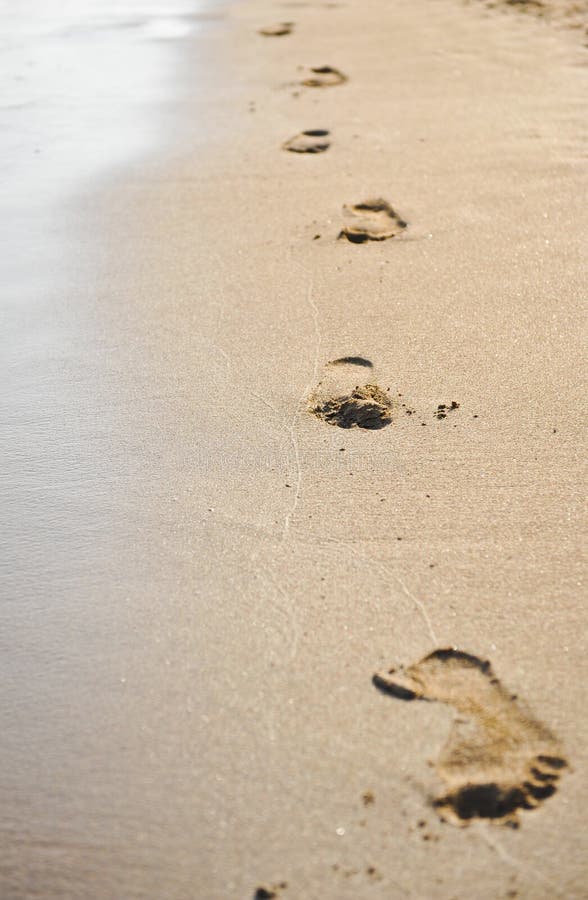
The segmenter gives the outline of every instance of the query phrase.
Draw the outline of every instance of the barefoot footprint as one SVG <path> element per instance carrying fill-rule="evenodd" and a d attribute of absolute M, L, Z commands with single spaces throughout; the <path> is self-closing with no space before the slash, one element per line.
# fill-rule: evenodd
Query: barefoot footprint
<path fill-rule="evenodd" d="M 327 423 L 343 428 L 380 429 L 391 422 L 392 405 L 389 394 L 372 381 L 366 382 L 362 369 L 374 369 L 371 361 L 359 356 L 340 357 L 326 364 L 324 376 L 309 399 L 308 406 L 310 412 Z"/>
<path fill-rule="evenodd" d="M 340 233 L 338 238 L 345 237 L 356 244 L 371 240 L 379 241 L 394 237 L 402 233 L 407 224 L 395 211 L 385 199 L 378 198 L 351 205 L 343 205 L 343 212 L 346 223 Z"/>
<path fill-rule="evenodd" d="M 518 811 L 534 809 L 555 793 L 559 777 L 568 764 L 558 740 L 545 726 L 532 716 L 496 678 L 489 663 L 467 653 L 451 649 L 439 649 L 407 668 L 393 669 L 373 677 L 373 684 L 383 692 L 403 700 L 417 699 L 442 702 L 451 706 L 459 713 L 447 743 L 441 752 L 436 768 L 448 791 L 433 804 L 441 819 L 463 827 L 476 819 L 489 819 L 495 823 L 519 827 Z"/>
<path fill-rule="evenodd" d="M 258 30 L 258 34 L 265 36 L 281 36 L 291 34 L 295 23 L 291 22 L 282 22 L 267 26 Z"/>
<path fill-rule="evenodd" d="M 339 70 L 330 66 L 310 67 L 310 74 L 306 76 L 302 82 L 303 86 L 314 87 L 322 87 L 335 86 L 345 82 L 349 79 Z"/>
<path fill-rule="evenodd" d="M 330 145 L 329 131 L 322 129 L 315 129 L 301 132 L 290 139 L 283 144 L 283 149 L 293 152 L 300 153 L 318 153 L 326 151 Z"/>

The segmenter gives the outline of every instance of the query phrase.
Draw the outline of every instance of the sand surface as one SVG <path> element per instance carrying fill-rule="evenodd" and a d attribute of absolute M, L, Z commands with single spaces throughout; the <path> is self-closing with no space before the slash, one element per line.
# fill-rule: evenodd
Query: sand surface
<path fill-rule="evenodd" d="M 57 900 L 250 900 L 258 886 L 284 883 L 283 900 L 466 900 L 582 898 L 586 897 L 586 660 L 582 544 L 585 460 L 586 113 L 588 58 L 576 31 L 553 28 L 538 18 L 445 0 L 306 4 L 248 0 L 225 7 L 178 40 L 169 92 L 113 91 L 107 103 L 87 91 L 88 132 L 100 147 L 100 122 L 116 110 L 119 122 L 156 122 L 160 144 L 61 190 L 49 163 L 40 159 L 34 189 L 10 193 L 11 224 L 5 223 L 7 303 L 4 455 L 8 473 L 3 511 L 3 576 L 0 780 L 3 798 L 0 897 Z M 432 765 L 446 741 L 454 714 L 446 704 L 401 702 L 374 690 L 372 674 L 453 646 L 490 662 L 501 681 L 527 704 L 570 762 L 556 795 L 522 816 L 519 830 L 480 822 L 465 829 L 442 823 L 429 802 L 441 789 Z M 370 360 L 368 381 L 390 391 L 393 422 L 379 429 L 338 428 L 309 413 L 307 400 L 345 356 Z M 342 206 L 382 197 L 408 225 L 393 239 L 360 243 L 337 239 L 345 221 Z M 281 145 L 300 131 L 329 130 L 330 148 L 317 154 L 286 152 Z M 309 67 L 339 68 L 349 80 L 331 88 L 300 87 Z M 291 35 L 261 37 L 258 28 L 282 20 L 296 22 Z M 55 113 L 59 136 L 66 134 L 73 104 Z M 441 419 L 435 411 L 459 403 Z"/>

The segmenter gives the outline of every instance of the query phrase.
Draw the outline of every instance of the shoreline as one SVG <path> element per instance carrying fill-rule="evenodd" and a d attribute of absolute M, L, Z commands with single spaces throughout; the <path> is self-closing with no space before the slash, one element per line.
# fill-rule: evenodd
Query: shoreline
<path fill-rule="evenodd" d="M 583 703 L 581 500 L 583 398 L 575 360 L 581 358 L 585 223 L 584 51 L 556 30 L 512 28 L 513 17 L 467 14 L 451 1 L 420 5 L 401 0 L 382 19 L 381 4 L 289 6 L 256 0 L 232 6 L 198 49 L 198 87 L 191 91 L 189 42 L 165 124 L 181 136 L 165 155 L 140 160 L 97 195 L 78 197 L 64 238 L 66 291 L 52 303 L 67 336 L 69 401 L 61 405 L 58 373 L 48 428 L 59 431 L 50 486 L 64 515 L 46 514 L 56 547 L 50 560 L 41 555 L 32 525 L 24 546 L 29 568 L 14 584 L 28 604 L 5 613 L 14 641 L 4 708 L 26 714 L 26 756 L 15 736 L 4 751 L 9 842 L 0 887 L 7 898 L 66 898 L 91 882 L 94 898 L 249 899 L 259 884 L 289 883 L 279 898 L 447 900 L 456 894 L 490 900 L 516 890 L 521 898 L 581 897 L 585 876 L 581 816 L 587 797 Z M 409 664 L 442 647 L 456 647 L 485 659 L 561 739 L 574 769 L 540 810 L 527 813 L 520 830 L 443 827 L 428 804 L 439 783 L 427 760 L 447 738 L 453 716 L 438 704 L 398 704 L 374 691 L 371 677 L 380 667 Z M 340 429 L 309 415 L 308 401 L 333 361 L 350 355 L 371 362 L 370 377 L 393 398 L 392 423 L 378 430 Z M 399 237 L 358 245 L 339 239 L 344 206 L 383 196 L 409 225 Z M 304 129 L 329 129 L 332 145 L 320 155 L 287 153 L 280 145 Z M 350 80 L 333 88 L 303 88 L 301 67 L 339 67 Z M 297 20 L 292 35 L 264 39 L 256 30 L 282 17 Z M 38 515 L 44 460 L 34 458 L 29 516 Z M 442 421 L 435 411 L 459 403 Z"/>

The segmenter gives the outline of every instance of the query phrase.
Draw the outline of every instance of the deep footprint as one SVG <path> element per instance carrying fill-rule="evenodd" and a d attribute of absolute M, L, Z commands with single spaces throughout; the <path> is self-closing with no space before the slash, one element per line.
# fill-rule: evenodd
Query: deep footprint
<path fill-rule="evenodd" d="M 321 129 L 303 131 L 287 141 L 282 145 L 285 150 L 298 153 L 320 153 L 325 151 L 330 147 L 329 131 Z"/>
<path fill-rule="evenodd" d="M 303 86 L 314 87 L 324 87 L 340 85 L 348 80 L 347 76 L 337 69 L 330 66 L 310 67 L 310 74 L 302 82 Z"/>
<path fill-rule="evenodd" d="M 381 428 L 391 423 L 392 418 L 392 403 L 388 392 L 382 390 L 377 384 L 372 382 L 366 383 L 362 376 L 362 368 L 373 368 L 373 363 L 362 357 L 347 356 L 333 360 L 325 366 L 325 375 L 309 399 L 308 408 L 313 415 L 329 424 L 344 428 L 356 427 L 373 430 Z"/>
<path fill-rule="evenodd" d="M 545 726 L 532 716 L 496 678 L 489 663 L 467 653 L 441 648 L 412 666 L 374 675 L 373 683 L 381 691 L 400 699 L 437 701 L 451 706 L 461 715 L 454 722 L 450 736 L 436 764 L 437 771 L 447 787 L 447 793 L 435 799 L 433 805 L 441 819 L 463 827 L 478 819 L 490 820 L 495 823 L 519 827 L 519 810 L 532 810 L 556 792 L 558 779 L 568 764 L 558 740 Z"/>
<path fill-rule="evenodd" d="M 344 237 L 355 243 L 361 243 L 371 240 L 380 241 L 395 237 L 403 232 L 407 224 L 390 205 L 387 201 L 381 198 L 376 198 L 352 205 L 343 205 L 343 212 L 346 222 L 338 237 Z"/>
<path fill-rule="evenodd" d="M 294 22 L 281 22 L 283 23 L 278 23 L 267 26 L 258 30 L 258 34 L 265 36 L 283 36 L 292 33 Z"/>

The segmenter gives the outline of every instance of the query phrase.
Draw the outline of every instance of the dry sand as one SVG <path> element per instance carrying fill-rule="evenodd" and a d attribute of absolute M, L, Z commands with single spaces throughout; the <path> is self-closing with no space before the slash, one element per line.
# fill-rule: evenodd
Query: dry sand
<path fill-rule="evenodd" d="M 63 350 L 51 356 L 41 341 L 30 348 L 29 390 L 39 392 L 33 416 L 19 418 L 24 460 L 14 451 L 10 509 L 19 509 L 6 539 L 10 603 L 3 610 L 7 648 L 2 686 L 4 848 L 0 868 L 2 899 L 250 900 L 259 885 L 278 885 L 283 900 L 425 900 L 586 898 L 586 660 L 581 531 L 586 386 L 583 377 L 586 213 L 586 51 L 574 35 L 531 19 L 446 0 L 307 4 L 252 0 L 229 7 L 223 20 L 186 43 L 173 101 L 158 112 L 169 141 L 166 153 L 143 158 L 61 206 L 51 259 L 38 252 L 22 289 L 36 318 L 14 311 L 14 333 L 55 328 Z M 442 787 L 432 766 L 448 736 L 454 713 L 444 704 L 400 702 L 373 689 L 372 674 L 451 646 L 488 660 L 503 683 L 522 698 L 571 763 L 555 795 L 522 816 L 519 830 L 482 823 L 464 829 L 441 823 L 430 803 Z M 334 359 L 350 356 L 371 361 L 362 383 L 375 383 L 393 399 L 392 424 L 379 429 L 337 428 L 308 413 L 308 399 Z M 408 225 L 396 238 L 357 244 L 337 237 L 344 224 L 343 206 L 383 197 Z M 321 153 L 287 153 L 281 145 L 300 131 L 329 130 L 331 146 Z M 310 66 L 340 68 L 349 81 L 325 88 L 299 87 Z M 283 19 L 296 22 L 291 34 L 262 38 L 257 29 Z"/>

